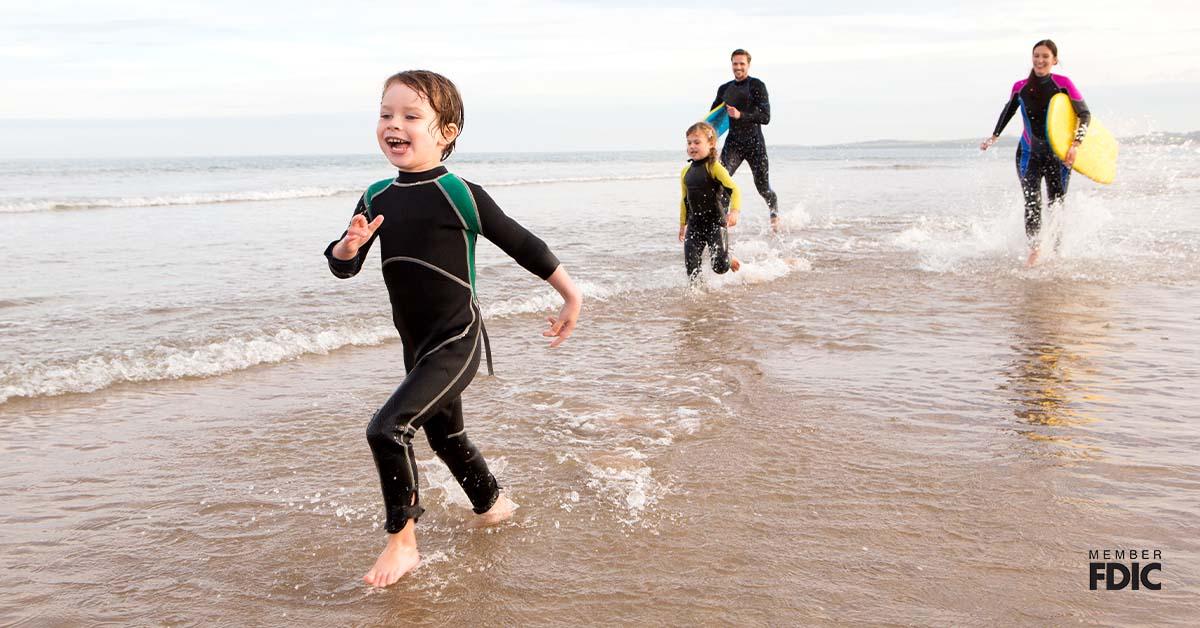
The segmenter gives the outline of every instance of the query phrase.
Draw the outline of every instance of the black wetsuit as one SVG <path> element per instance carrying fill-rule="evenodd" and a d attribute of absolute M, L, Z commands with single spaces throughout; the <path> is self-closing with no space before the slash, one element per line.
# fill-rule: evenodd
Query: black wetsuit
<path fill-rule="evenodd" d="M 719 88 L 710 109 L 723 102 L 739 110 L 741 117 L 737 119 L 730 118 L 730 127 L 721 155 L 721 162 L 732 176 L 744 160 L 749 163 L 756 188 L 767 204 L 772 218 L 778 214 L 778 200 L 769 183 L 769 165 L 765 142 L 761 126 L 770 123 L 770 107 L 767 90 L 763 82 L 756 78 L 748 77 L 741 81 L 729 81 Z"/>
<path fill-rule="evenodd" d="M 445 463 L 465 491 L 477 513 L 487 512 L 497 498 L 499 487 L 481 455 L 465 435 L 460 395 L 475 375 L 480 359 L 481 314 L 473 293 L 474 267 L 474 235 L 468 228 L 469 223 L 529 271 L 546 280 L 560 264 L 545 243 L 505 215 L 482 188 L 467 181 L 466 189 L 477 210 L 477 217 L 463 216 L 451 201 L 450 183 L 438 178 L 449 175 L 444 167 L 421 173 L 399 173 L 399 177 L 372 185 L 360 200 L 354 214 L 364 214 L 368 221 L 381 214 L 386 220 L 352 260 L 340 261 L 331 254 L 337 239 L 324 251 L 332 273 L 342 279 L 356 275 L 376 238 L 381 240 L 382 271 L 389 295 L 394 323 L 403 341 L 403 356 L 407 376 L 371 420 L 366 433 L 380 477 L 386 512 L 386 530 L 393 534 L 424 512 L 419 503 L 416 465 L 411 442 L 417 430 L 423 427 L 431 448 Z"/>
<path fill-rule="evenodd" d="M 685 266 L 688 276 L 694 280 L 700 275 L 704 248 L 709 247 L 712 267 L 715 273 L 723 274 L 730 269 L 729 239 L 726 224 L 726 204 L 722 199 L 723 194 L 731 196 L 730 209 L 737 210 L 740 205 L 740 192 L 723 165 L 704 161 L 692 161 L 681 173 L 682 198 L 681 203 L 681 223 L 687 224 L 684 244 Z"/>
<path fill-rule="evenodd" d="M 1067 192 L 1071 169 L 1060 161 L 1049 144 L 1046 125 L 1050 100 L 1055 94 L 1064 93 L 1068 95 L 1079 122 L 1075 136 L 1076 140 L 1082 141 L 1086 134 L 1090 113 L 1082 97 L 1071 81 L 1063 75 L 1048 74 L 1044 77 L 1033 76 L 1015 83 L 1012 88 L 1009 101 L 1002 111 L 993 133 L 997 137 L 1018 110 L 1022 111 L 1024 123 L 1023 135 L 1016 152 L 1016 165 L 1025 201 L 1025 225 L 1027 236 L 1033 238 L 1039 233 L 1042 219 L 1041 180 L 1045 180 L 1050 205 L 1059 203 Z"/>

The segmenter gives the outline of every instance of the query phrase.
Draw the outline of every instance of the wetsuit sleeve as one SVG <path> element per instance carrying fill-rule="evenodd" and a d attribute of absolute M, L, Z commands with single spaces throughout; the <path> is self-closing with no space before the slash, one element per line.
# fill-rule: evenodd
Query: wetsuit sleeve
<path fill-rule="evenodd" d="M 1001 113 L 992 135 L 999 136 L 1005 127 L 1015 114 L 1020 107 L 1019 94 L 1024 82 L 1022 81 L 1014 85 L 1010 95 L 1010 99 Z"/>
<path fill-rule="evenodd" d="M 770 121 L 770 107 L 768 94 L 764 83 L 757 79 L 752 79 L 750 85 L 750 99 L 751 105 L 748 111 L 742 111 L 741 120 L 761 125 L 767 125 Z"/>
<path fill-rule="evenodd" d="M 341 260 L 335 257 L 332 252 L 337 243 L 346 236 L 347 230 L 327 246 L 325 253 L 330 270 L 336 277 L 343 278 L 353 277 L 359 272 L 368 252 L 378 236 L 378 231 L 360 248 L 355 258 L 348 260 Z M 366 203 L 366 193 L 360 199 L 353 215 L 366 214 L 370 218 Z"/>
<path fill-rule="evenodd" d="M 524 268 L 544 280 L 549 278 L 559 266 L 560 262 L 543 241 L 504 213 L 487 193 L 480 186 L 467 182 L 477 207 L 482 235 L 495 244 Z"/>
<path fill-rule="evenodd" d="M 716 107 L 723 102 L 724 98 L 724 94 L 730 83 L 726 83 L 721 85 L 718 89 L 716 96 L 713 101 L 709 108 L 710 111 Z"/>
<path fill-rule="evenodd" d="M 687 196 L 686 175 L 689 168 L 685 166 L 680 176 L 681 191 L 680 212 L 680 226 L 685 225 L 687 220 L 687 203 L 686 205 Z"/>
<path fill-rule="evenodd" d="M 740 189 L 732 179 L 726 168 L 718 162 L 714 161 L 710 166 L 709 171 L 713 178 L 719 182 L 724 187 L 730 191 L 730 211 L 740 211 Z"/>
<path fill-rule="evenodd" d="M 1067 94 L 1070 99 L 1072 107 L 1078 119 L 1078 124 L 1075 135 L 1074 140 L 1081 143 L 1086 135 L 1090 120 L 1090 112 L 1081 94 L 1070 79 L 1064 76 L 1058 75 L 1051 75 L 1060 92 Z"/>

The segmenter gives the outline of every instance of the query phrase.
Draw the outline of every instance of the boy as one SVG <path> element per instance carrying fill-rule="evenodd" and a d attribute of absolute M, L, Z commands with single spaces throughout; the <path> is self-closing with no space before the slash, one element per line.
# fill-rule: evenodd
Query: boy
<path fill-rule="evenodd" d="M 481 314 L 474 296 L 474 236 L 482 234 L 531 272 L 548 281 L 565 300 L 558 316 L 547 317 L 551 327 L 542 335 L 555 338 L 549 346 L 556 347 L 572 334 L 581 306 L 581 294 L 545 243 L 505 215 L 482 188 L 448 173 L 441 162 L 450 156 L 463 125 L 463 104 L 455 85 L 445 77 L 429 71 L 409 71 L 396 74 L 385 81 L 377 130 L 378 146 L 399 172 L 396 178 L 371 185 L 360 200 L 347 231 L 325 249 L 332 274 L 345 279 L 357 273 L 374 241 L 381 236 L 382 270 L 389 294 L 394 322 L 403 342 L 406 378 L 370 421 L 366 434 L 380 475 L 386 512 L 387 545 L 363 580 L 378 588 L 390 585 L 419 564 L 414 525 L 420 514 L 416 466 L 411 443 L 418 429 L 424 428 L 431 447 L 449 468 L 470 499 L 481 524 L 494 524 L 509 518 L 516 505 L 502 495 L 482 456 L 464 433 L 460 395 L 473 378 L 480 360 Z"/>

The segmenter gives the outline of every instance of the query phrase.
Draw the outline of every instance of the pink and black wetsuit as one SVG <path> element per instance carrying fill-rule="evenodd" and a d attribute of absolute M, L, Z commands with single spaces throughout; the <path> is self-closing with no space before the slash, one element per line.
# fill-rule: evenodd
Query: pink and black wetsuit
<path fill-rule="evenodd" d="M 1049 103 L 1054 94 L 1063 93 L 1068 95 L 1079 122 L 1075 137 L 1077 141 L 1083 141 L 1091 115 L 1080 92 L 1066 76 L 1051 74 L 1041 78 L 1031 73 L 1029 78 L 1018 81 L 1013 85 L 1009 102 L 1001 113 L 993 134 L 998 137 L 1019 108 L 1022 112 L 1024 129 L 1016 154 L 1016 164 L 1025 199 L 1025 224 L 1027 236 L 1033 238 L 1040 230 L 1042 213 L 1041 200 L 1041 179 L 1045 179 L 1050 204 L 1059 203 L 1066 194 L 1071 170 L 1056 157 L 1048 142 L 1046 124 Z"/>

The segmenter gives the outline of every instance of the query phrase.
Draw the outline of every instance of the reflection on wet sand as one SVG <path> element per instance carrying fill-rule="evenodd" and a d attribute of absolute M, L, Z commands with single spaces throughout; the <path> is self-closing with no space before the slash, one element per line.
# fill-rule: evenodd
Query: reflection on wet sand
<path fill-rule="evenodd" d="M 1099 397 L 1089 386 L 1094 380 L 1102 357 L 1097 347 L 1106 324 L 1103 314 L 1106 305 L 1102 287 L 1066 282 L 1038 282 L 1023 284 L 1015 305 L 1014 356 L 1005 369 L 1007 380 L 1000 388 L 1009 392 L 1015 416 L 1026 426 L 1015 430 L 1034 442 L 1050 443 L 1066 448 L 1073 456 L 1094 457 L 1100 453 L 1100 447 L 1080 442 L 1080 427 L 1099 421 L 1089 406 Z"/>

